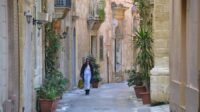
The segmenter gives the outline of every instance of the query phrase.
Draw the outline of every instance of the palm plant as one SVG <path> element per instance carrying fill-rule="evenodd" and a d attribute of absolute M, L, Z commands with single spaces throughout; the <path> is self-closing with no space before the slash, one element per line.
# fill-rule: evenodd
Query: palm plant
<path fill-rule="evenodd" d="M 141 26 L 137 32 L 136 30 L 136 36 L 134 40 L 135 46 L 136 47 L 138 51 L 137 53 L 136 62 L 139 66 L 139 70 L 142 75 L 144 81 L 149 91 L 150 79 L 150 71 L 154 66 L 154 56 L 153 52 L 152 47 L 153 40 L 151 36 L 151 32 L 147 27 Z"/>

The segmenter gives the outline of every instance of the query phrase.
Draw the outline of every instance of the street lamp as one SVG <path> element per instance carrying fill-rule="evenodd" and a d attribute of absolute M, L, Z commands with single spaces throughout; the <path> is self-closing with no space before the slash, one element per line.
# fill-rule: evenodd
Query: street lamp
<path fill-rule="evenodd" d="M 31 22 L 32 16 L 30 12 L 30 10 L 26 11 L 28 12 L 24 12 L 24 16 L 26 16 L 27 23 L 30 24 Z"/>
<path fill-rule="evenodd" d="M 68 28 L 67 26 L 65 30 L 62 34 L 61 39 L 65 39 L 68 35 L 69 26 Z"/>
<path fill-rule="evenodd" d="M 24 12 L 24 16 L 26 16 L 27 23 L 30 24 L 32 22 L 33 25 L 36 25 L 36 23 L 39 30 L 40 30 L 42 26 L 42 24 L 46 23 L 48 20 L 48 14 L 46 13 L 39 13 L 38 17 L 39 15 L 39 19 L 32 18 L 32 15 L 29 9 L 28 11 L 26 11 Z"/>

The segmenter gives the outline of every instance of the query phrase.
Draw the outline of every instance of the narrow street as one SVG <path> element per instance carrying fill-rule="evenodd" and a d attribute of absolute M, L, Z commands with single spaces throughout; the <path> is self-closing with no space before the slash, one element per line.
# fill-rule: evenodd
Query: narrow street
<path fill-rule="evenodd" d="M 62 100 L 59 103 L 58 107 L 57 112 L 133 112 L 135 106 L 131 98 L 130 97 L 132 93 L 132 92 L 129 88 L 126 83 L 113 83 L 111 84 L 105 84 L 96 89 L 91 89 L 91 92 L 89 96 L 87 96 L 84 94 L 84 90 L 82 90 L 78 89 L 70 92 L 65 93 Z"/>
<path fill-rule="evenodd" d="M 99 87 L 100 88 L 95 89 L 91 89 L 91 92 L 89 96 L 84 95 L 84 90 L 77 89 L 72 91 L 68 92 L 65 93 L 62 100 L 61 99 L 59 103 L 56 112 L 169 112 L 169 105 L 165 105 L 155 106 L 151 107 L 150 105 L 143 105 L 141 99 L 137 99 L 133 91 L 133 89 L 128 87 L 126 83 L 122 82 L 124 83 L 116 83 L 104 84 Z"/>

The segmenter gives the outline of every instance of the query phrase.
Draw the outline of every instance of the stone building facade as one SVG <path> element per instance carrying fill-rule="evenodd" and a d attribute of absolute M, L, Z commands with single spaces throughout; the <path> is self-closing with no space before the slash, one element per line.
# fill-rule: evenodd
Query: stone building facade
<path fill-rule="evenodd" d="M 121 81 L 127 78 L 124 73 L 125 69 L 129 69 L 133 63 L 133 53 L 131 39 L 130 35 L 132 34 L 133 18 L 131 14 L 131 8 L 132 4 L 129 4 L 133 1 L 129 0 L 124 1 L 116 0 L 105 0 L 105 10 L 104 8 L 105 14 L 105 18 L 103 22 L 93 19 L 94 14 L 96 9 L 94 8 L 97 7 L 94 2 L 98 3 L 98 2 L 102 0 L 98 0 L 80 1 L 76 0 L 76 9 L 75 13 L 79 16 L 75 23 L 76 35 L 76 46 L 77 46 L 76 50 L 77 56 L 76 55 L 77 63 L 76 70 L 77 70 L 76 74 L 77 80 L 78 80 L 81 67 L 84 61 L 84 58 L 91 54 L 96 57 L 97 61 L 100 65 L 101 77 L 103 78 L 103 82 L 112 82 Z M 115 41 L 117 40 L 116 47 L 115 46 Z M 115 6 L 111 7 L 113 3 Z M 117 35 L 119 39 L 116 39 Z M 117 62 L 115 62 L 118 61 L 118 65 Z"/>
<path fill-rule="evenodd" d="M 17 33 L 18 27 L 18 17 L 17 6 L 15 6 L 13 5 L 18 3 L 16 1 L 8 0 L 1 0 L 0 3 L 0 11 L 2 16 L 0 19 L 0 47 L 0 58 L 1 62 L 0 67 L 0 91 L 1 89 L 0 98 L 0 111 L 7 109 L 4 107 L 9 106 L 10 111 L 11 110 L 16 109 L 18 112 L 19 102 L 19 76 L 19 68 L 18 63 L 19 65 L 19 60 L 18 43 L 18 31 Z M 10 107 L 12 103 L 12 108 L 10 108 Z"/>
<path fill-rule="evenodd" d="M 200 66 L 200 12 L 200 1 L 198 0 L 170 0 L 170 27 L 170 63 L 170 110 L 173 112 L 199 112 L 199 90 L 200 84 L 199 86 Z"/>
<path fill-rule="evenodd" d="M 82 63 L 83 65 L 84 58 L 90 54 L 93 54 L 96 58 L 101 67 L 101 77 L 103 78 L 103 82 L 113 82 L 123 80 L 125 79 L 124 70 L 131 67 L 133 57 L 131 38 L 128 36 L 132 34 L 132 24 L 131 5 L 125 1 L 115 0 L 111 1 L 107 0 L 105 2 L 105 20 L 100 23 L 94 19 L 90 19 L 91 13 L 96 8 L 91 5 L 92 1 L 86 0 L 81 1 L 75 0 L 71 1 L 69 6 L 63 8 L 56 5 L 57 1 L 55 0 L 33 0 L 20 0 L 16 1 L 8 0 L 1 0 L 0 5 L 2 17 L 0 20 L 1 27 L 0 34 L 1 51 L 0 57 L 1 61 L 0 68 L 1 77 L 0 82 L 0 89 L 2 90 L 0 94 L 0 112 L 35 112 L 36 102 L 35 88 L 40 87 L 42 83 L 45 72 L 45 64 L 44 31 L 44 27 L 37 24 L 33 24 L 33 18 L 37 20 L 48 18 L 45 22 L 54 20 L 60 23 L 58 30 L 59 33 L 64 37 L 63 33 L 66 32 L 65 38 L 61 39 L 61 48 L 59 56 L 60 61 L 59 66 L 61 71 L 69 81 L 68 86 L 69 88 L 73 88 L 77 86 L 77 81 L 79 78 L 79 74 Z M 117 57 L 115 54 L 118 54 L 119 68 L 117 75 L 114 67 L 117 66 L 115 61 Z M 115 48 L 115 40 L 119 40 L 119 48 Z M 29 15 L 33 16 L 30 20 L 26 19 Z M 90 24 L 92 21 L 96 25 Z M 131 2 L 131 0 L 126 1 Z M 115 2 L 113 6 L 113 2 Z"/>
<path fill-rule="evenodd" d="M 153 69 L 151 71 L 151 95 L 151 100 L 153 103 L 158 102 L 169 102 L 169 20 L 170 22 L 169 13 L 169 8 L 170 4 L 168 0 L 154 0 L 153 5 L 153 37 L 154 41 L 153 45 L 154 55 L 155 65 Z"/>
<path fill-rule="evenodd" d="M 42 78 L 44 74 L 44 54 L 43 37 L 42 39 L 43 34 L 41 28 L 38 24 L 33 24 L 33 17 L 35 20 L 41 19 L 40 15 L 42 11 L 41 9 L 42 3 L 40 0 L 19 0 L 17 1 L 9 0 L 0 1 L 1 13 L 3 16 L 0 21 L 1 25 L 1 34 L 0 38 L 2 43 L 1 44 L 1 54 L 0 56 L 3 63 L 1 63 L 0 68 L 1 81 L 0 87 L 1 91 L 0 96 L 0 112 L 35 112 L 36 106 L 36 101 L 35 88 L 39 87 L 42 83 Z M 28 19 L 27 16 L 31 16 L 32 18 Z"/>

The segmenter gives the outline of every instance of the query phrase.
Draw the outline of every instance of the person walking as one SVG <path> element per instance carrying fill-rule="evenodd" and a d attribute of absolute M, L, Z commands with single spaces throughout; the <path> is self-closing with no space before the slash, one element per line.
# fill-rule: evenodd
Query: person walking
<path fill-rule="evenodd" d="M 92 81 L 93 72 L 93 68 L 92 64 L 91 64 L 89 59 L 87 58 L 85 63 L 82 65 L 81 69 L 80 76 L 82 79 L 84 83 L 85 94 L 88 95 L 89 95 L 90 91 L 90 85 Z"/>

